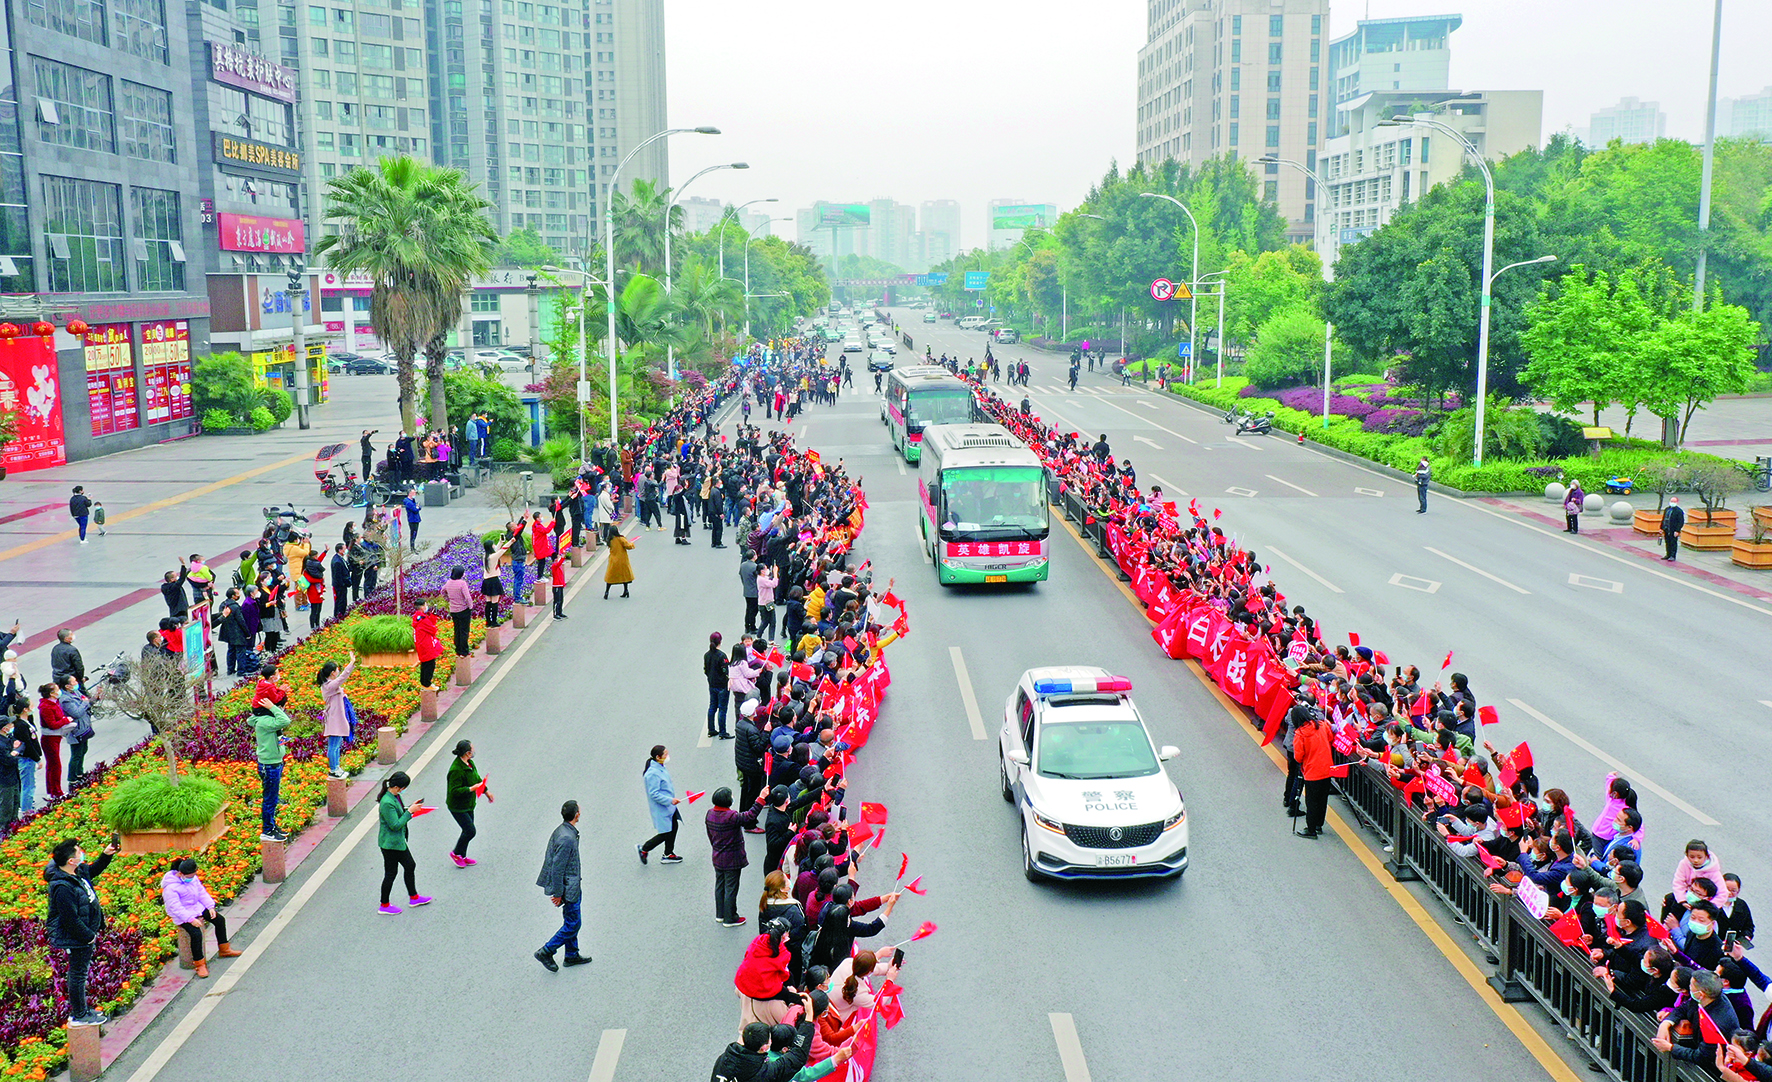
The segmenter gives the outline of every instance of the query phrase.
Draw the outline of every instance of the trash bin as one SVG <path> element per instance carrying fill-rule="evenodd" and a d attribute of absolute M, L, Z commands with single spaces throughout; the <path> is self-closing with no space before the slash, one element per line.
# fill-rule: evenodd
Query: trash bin
<path fill-rule="evenodd" d="M 450 484 L 445 481 L 433 481 L 424 483 L 423 490 L 423 499 L 425 507 L 447 507 L 450 501 Z"/>

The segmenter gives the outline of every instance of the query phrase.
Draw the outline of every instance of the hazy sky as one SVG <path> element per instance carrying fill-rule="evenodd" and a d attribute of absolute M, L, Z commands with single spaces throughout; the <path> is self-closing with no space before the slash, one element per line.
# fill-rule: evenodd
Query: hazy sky
<path fill-rule="evenodd" d="M 975 0 L 890 0 L 884 3 L 814 3 L 807 0 L 666 0 L 669 121 L 677 126 L 714 125 L 725 135 L 672 137 L 673 181 L 715 161 L 749 161 L 750 171 L 709 174 L 688 193 L 736 201 L 775 195 L 774 213 L 788 215 L 818 199 L 834 201 L 958 199 L 962 204 L 965 247 L 983 245 L 986 201 L 1000 197 L 1074 207 L 1115 158 L 1125 165 L 1133 158 L 1136 53 L 1144 41 L 1145 3 L 1032 0 L 1009 6 Z M 1465 22 L 1452 36 L 1452 85 L 1462 90 L 1544 89 L 1546 133 L 1587 124 L 1591 113 L 1629 95 L 1662 103 L 1670 136 L 1701 139 L 1712 8 L 1710 0 L 1336 0 L 1331 13 L 1330 36 L 1341 36 L 1360 18 L 1460 12 Z M 1726 0 L 1719 96 L 1741 96 L 1772 86 L 1772 1 Z M 793 223 L 777 223 L 776 231 L 792 237 Z"/>

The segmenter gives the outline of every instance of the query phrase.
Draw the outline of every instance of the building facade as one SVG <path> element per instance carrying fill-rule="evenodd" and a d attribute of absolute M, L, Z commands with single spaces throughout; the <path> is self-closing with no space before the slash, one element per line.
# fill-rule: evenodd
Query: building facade
<path fill-rule="evenodd" d="M 1271 154 L 1304 162 L 1314 161 L 1322 139 L 1328 89 L 1321 65 L 1329 18 L 1329 0 L 1147 0 L 1147 42 L 1138 52 L 1136 134 L 1137 160 L 1151 166 L 1170 158 L 1193 166 L 1223 154 L 1250 160 Z M 1252 166 L 1261 178 L 1264 198 L 1277 203 L 1293 240 L 1310 240 L 1317 212 L 1314 186 L 1300 174 L 1276 166 Z"/>
<path fill-rule="evenodd" d="M 1616 139 L 1626 144 L 1649 143 L 1665 137 L 1667 119 L 1658 102 L 1644 102 L 1634 97 L 1625 97 L 1616 105 L 1591 114 L 1587 144 L 1594 147 L 1605 147 Z"/>
<path fill-rule="evenodd" d="M 920 242 L 922 260 L 928 267 L 943 262 L 959 252 L 962 247 L 962 215 L 960 202 L 951 199 L 925 200 L 920 207 Z"/>
<path fill-rule="evenodd" d="M 1335 111 L 1326 131 L 1329 137 L 1346 134 L 1349 124 L 1345 104 L 1375 91 L 1435 91 L 1449 89 L 1450 36 L 1463 22 L 1459 15 L 1360 20 L 1354 31 L 1329 43 L 1329 65 Z"/>
<path fill-rule="evenodd" d="M 1333 264 L 1343 246 L 1354 243 L 1387 222 L 1397 209 L 1417 199 L 1432 187 L 1461 173 L 1466 156 L 1454 139 L 1437 129 L 1419 124 L 1384 123 L 1401 115 L 1430 117 L 1457 129 L 1485 159 L 1492 161 L 1538 145 L 1542 126 L 1542 91 L 1465 92 L 1375 91 L 1346 102 L 1348 131 L 1327 141 L 1317 170 L 1326 187 L 1316 244 L 1326 266 Z"/>
<path fill-rule="evenodd" d="M 1724 98 L 1719 101 L 1718 130 L 1732 138 L 1749 138 L 1764 142 L 1772 142 L 1772 87 L 1767 87 L 1758 95 L 1735 98 Z"/>

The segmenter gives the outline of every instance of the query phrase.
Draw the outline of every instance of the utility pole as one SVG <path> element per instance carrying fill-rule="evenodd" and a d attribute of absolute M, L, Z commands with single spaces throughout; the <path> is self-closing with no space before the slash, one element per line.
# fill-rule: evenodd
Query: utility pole
<path fill-rule="evenodd" d="M 532 273 L 527 276 L 526 294 L 531 362 L 531 384 L 539 384 L 539 346 L 540 340 L 538 275 Z"/>
<path fill-rule="evenodd" d="M 299 430 L 308 430 L 311 426 L 309 411 L 311 391 L 311 372 L 305 348 L 305 314 L 303 310 L 307 291 L 305 287 L 306 268 L 299 265 L 288 272 L 288 292 L 291 308 L 295 387 L 294 396 Z"/>

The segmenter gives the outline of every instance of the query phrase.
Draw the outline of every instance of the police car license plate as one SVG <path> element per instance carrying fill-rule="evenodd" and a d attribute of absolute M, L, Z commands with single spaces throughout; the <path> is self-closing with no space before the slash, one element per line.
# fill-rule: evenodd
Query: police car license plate
<path fill-rule="evenodd" d="M 1100 855 L 1097 860 L 1098 866 L 1108 867 L 1119 866 L 1131 866 L 1136 864 L 1137 856 L 1128 854 L 1118 854 L 1114 855 Z"/>
<path fill-rule="evenodd" d="M 1004 583 L 1008 580 L 1006 575 L 987 575 L 985 579 L 985 583 Z"/>

